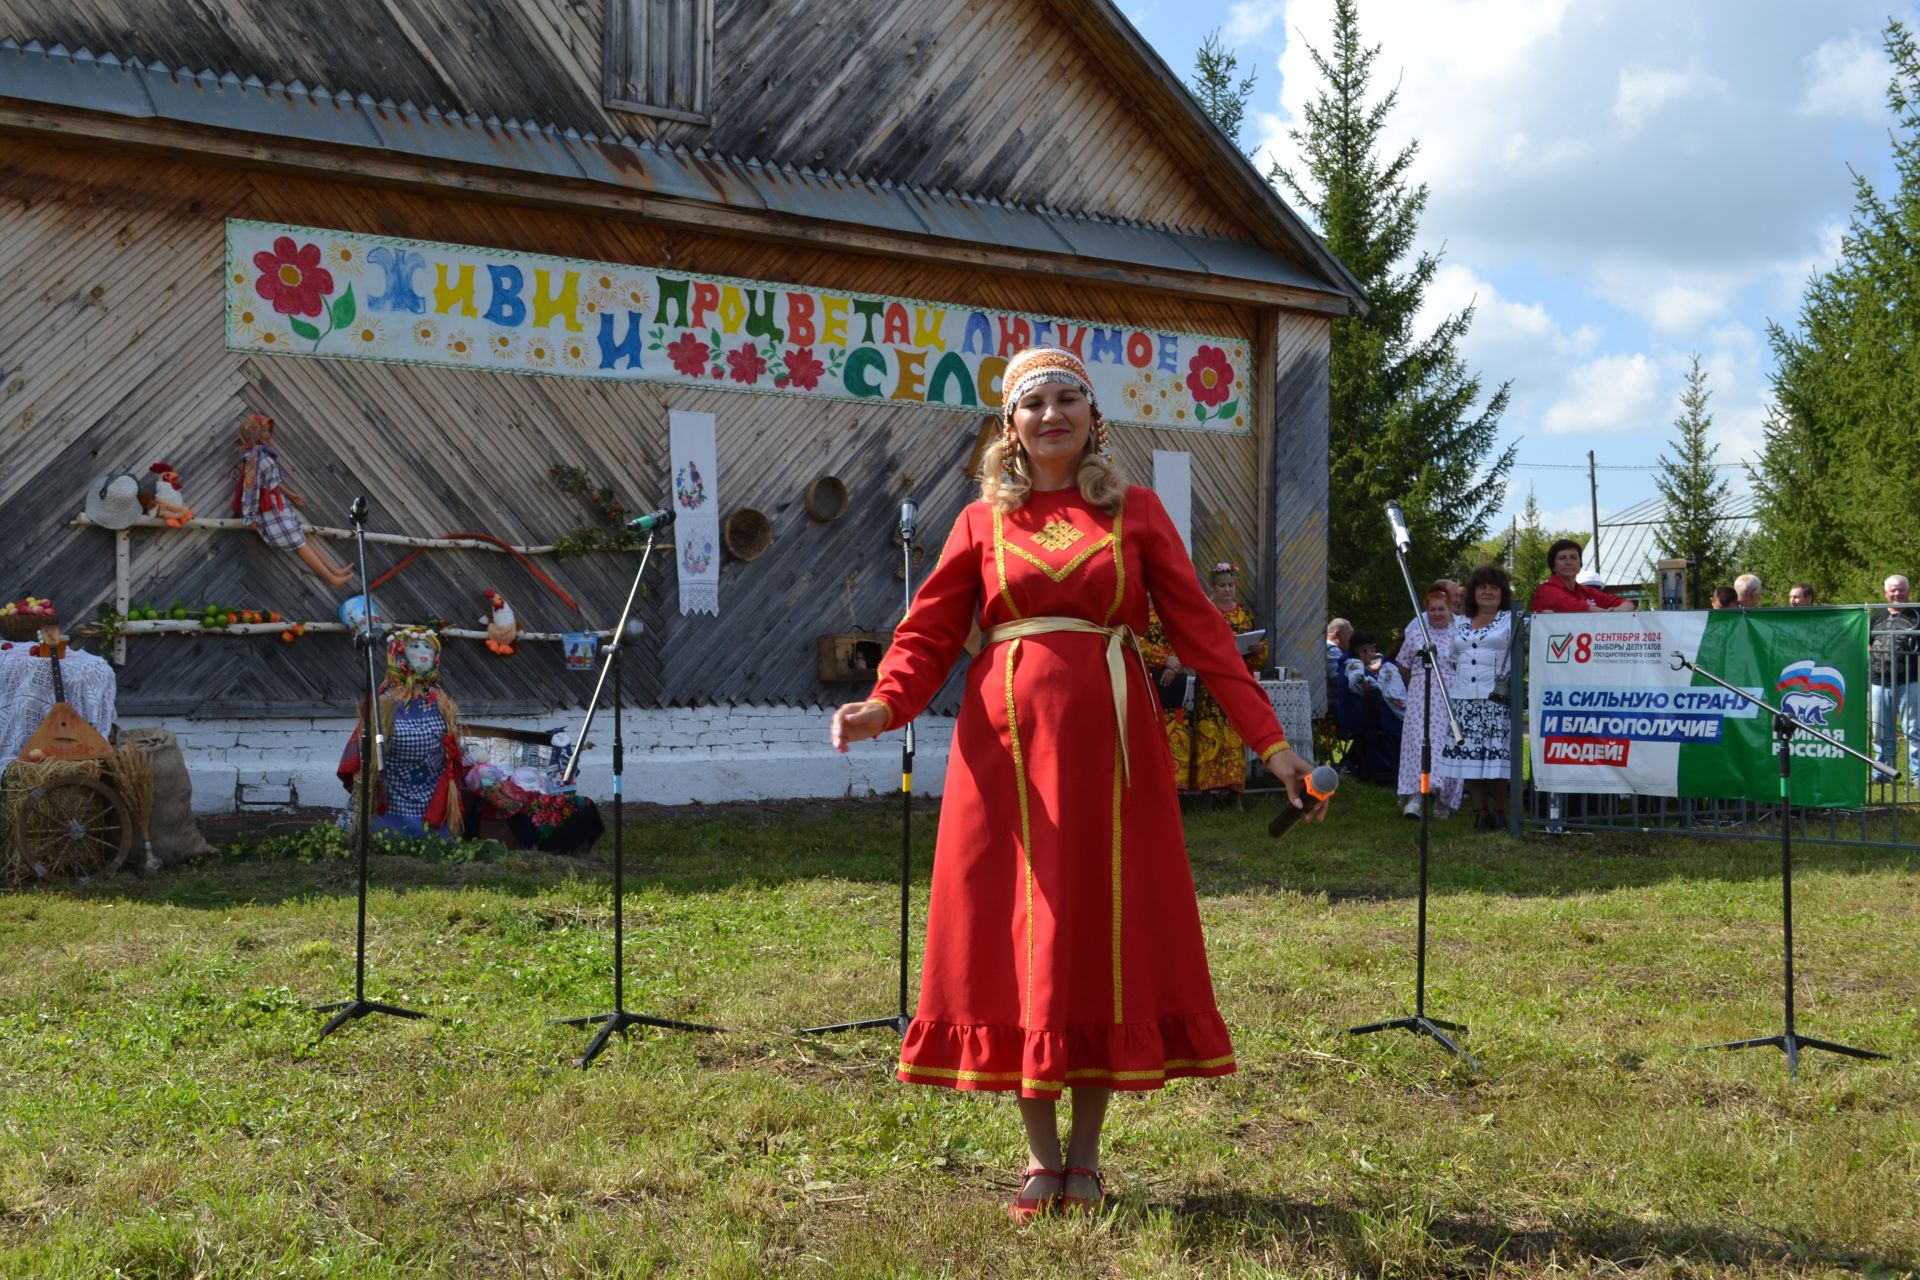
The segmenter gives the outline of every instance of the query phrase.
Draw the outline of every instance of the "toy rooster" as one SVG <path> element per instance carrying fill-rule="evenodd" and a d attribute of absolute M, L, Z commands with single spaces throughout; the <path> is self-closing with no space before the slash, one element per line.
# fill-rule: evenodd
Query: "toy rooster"
<path fill-rule="evenodd" d="M 482 593 L 490 614 L 481 620 L 486 628 L 486 647 L 497 656 L 511 656 L 515 650 L 515 643 L 521 629 L 510 605 L 493 589 L 489 588 Z"/>
<path fill-rule="evenodd" d="M 144 513 L 159 517 L 170 527 L 179 527 L 192 519 L 195 513 L 186 505 L 180 485 L 180 477 L 168 462 L 158 462 L 150 466 L 147 473 L 139 482 L 139 500 Z"/>

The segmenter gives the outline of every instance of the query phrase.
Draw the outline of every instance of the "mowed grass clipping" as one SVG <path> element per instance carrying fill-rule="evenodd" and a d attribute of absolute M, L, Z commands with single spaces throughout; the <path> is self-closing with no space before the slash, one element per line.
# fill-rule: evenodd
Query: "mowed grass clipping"
<path fill-rule="evenodd" d="M 1781 1029 L 1778 847 L 1610 836 L 1520 842 L 1435 824 L 1428 1012 L 1467 1024 L 1480 1075 L 1407 1033 L 1351 1038 L 1343 1029 L 1412 1009 L 1416 830 L 1381 793 L 1349 787 L 1328 825 L 1265 838 L 1270 799 L 1189 816 L 1188 833 L 1220 1003 L 1240 1055 L 1238 1075 L 1115 1100 L 1105 1155 L 1118 1205 L 1107 1217 L 1012 1228 L 1001 1214 L 1025 1152 L 1010 1099 L 896 1084 L 888 1031 L 803 1039 L 794 1028 L 894 1012 L 898 801 L 629 812 L 626 1007 L 726 1027 L 719 1036 L 647 1031 L 614 1043 L 589 1072 L 570 1067 L 591 1033 L 554 1022 L 611 1006 L 610 858 L 525 855 L 461 864 L 382 855 L 373 862 L 367 993 L 430 1013 L 426 1022 L 367 1017 L 315 1048 L 316 1004 L 352 994 L 354 901 L 351 863 L 233 856 L 160 875 L 0 895 L 0 1277 L 1010 1276 L 1902 1275 L 1920 1266 L 1920 867 L 1911 853 L 1807 847 L 1796 861 L 1800 1031 L 1894 1054 L 1889 1063 L 1810 1054 L 1796 1083 L 1776 1050 L 1708 1054 L 1694 1046 Z M 935 806 L 922 800 L 915 823 L 914 954 L 923 926 Z"/>

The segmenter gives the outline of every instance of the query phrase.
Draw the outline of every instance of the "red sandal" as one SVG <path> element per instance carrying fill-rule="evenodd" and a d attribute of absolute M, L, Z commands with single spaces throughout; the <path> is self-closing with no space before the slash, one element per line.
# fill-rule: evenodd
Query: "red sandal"
<path fill-rule="evenodd" d="M 1059 1189 L 1042 1197 L 1029 1197 L 1025 1193 L 1028 1184 L 1034 1177 L 1047 1176 L 1065 1181 L 1063 1171 L 1035 1165 L 1023 1171 L 1021 1175 L 1020 1191 L 1008 1205 L 1007 1214 L 1012 1221 L 1023 1224 L 1041 1216 L 1051 1214 L 1055 1209 L 1060 1196 Z"/>
<path fill-rule="evenodd" d="M 1062 1190 L 1058 1200 L 1061 1210 L 1067 1213 L 1091 1213 L 1099 1211 L 1106 1201 L 1105 1181 L 1103 1172 L 1096 1168 L 1075 1167 L 1069 1166 L 1062 1171 Z M 1077 1175 L 1088 1178 L 1095 1184 L 1096 1194 L 1091 1198 L 1069 1194 L 1065 1191 L 1066 1179 Z"/>

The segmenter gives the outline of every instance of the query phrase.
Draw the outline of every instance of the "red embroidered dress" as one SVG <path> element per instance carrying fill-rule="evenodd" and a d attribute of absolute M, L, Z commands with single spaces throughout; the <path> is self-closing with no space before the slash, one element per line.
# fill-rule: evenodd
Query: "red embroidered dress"
<path fill-rule="evenodd" d="M 1065 629 L 995 639 L 995 631 L 1022 620 L 1049 619 L 1144 631 L 1151 598 L 1181 659 L 1207 682 L 1244 739 L 1267 757 L 1285 738 L 1220 614 L 1205 598 L 1176 532 L 1152 490 L 1134 486 L 1117 518 L 1088 505 L 1075 489 L 1032 494 L 1024 508 L 1002 517 L 981 501 L 965 507 L 884 660 L 873 696 L 888 706 L 891 728 L 920 713 L 945 680 L 976 617 L 988 639 L 968 670 L 950 755 L 936 855 L 919 1007 L 903 1045 L 898 1075 L 903 1081 L 1054 1097 L 1070 1084 L 1152 1090 L 1172 1077 L 1222 1075 L 1235 1070 L 1230 1038 L 1215 1005 L 1157 697 L 1133 648 L 1120 649 L 1127 731 L 1122 752 L 1107 634 Z"/>

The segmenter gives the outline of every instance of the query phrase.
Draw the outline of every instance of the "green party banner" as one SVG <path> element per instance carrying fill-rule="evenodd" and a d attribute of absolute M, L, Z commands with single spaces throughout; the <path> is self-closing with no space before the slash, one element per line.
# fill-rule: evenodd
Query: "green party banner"
<path fill-rule="evenodd" d="M 1533 776 L 1540 790 L 1778 800 L 1779 764 L 1771 717 L 1697 673 L 1677 667 L 1676 654 L 1858 751 L 1867 746 L 1867 617 L 1859 610 L 1803 608 L 1790 610 L 1535 615 L 1532 622 L 1530 674 Z M 1801 733 L 1792 742 L 1792 800 L 1813 807 L 1859 807 L 1865 800 L 1865 765 L 1826 743 Z"/>
<path fill-rule="evenodd" d="M 869 403 L 904 403 L 974 415 L 999 410 L 1007 358 L 1027 345 L 1065 347 L 1082 357 L 1107 420 L 1169 429 L 1249 435 L 1251 345 L 1242 340 L 1035 314 L 1021 314 L 774 282 L 698 275 L 649 267 L 233 219 L 227 223 L 226 346 L 236 351 L 614 381 L 642 381 Z"/>

